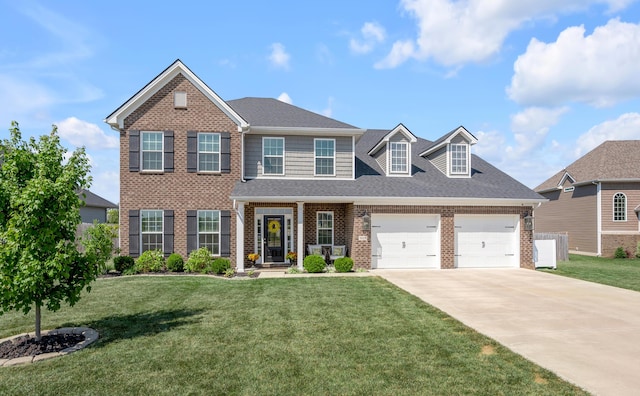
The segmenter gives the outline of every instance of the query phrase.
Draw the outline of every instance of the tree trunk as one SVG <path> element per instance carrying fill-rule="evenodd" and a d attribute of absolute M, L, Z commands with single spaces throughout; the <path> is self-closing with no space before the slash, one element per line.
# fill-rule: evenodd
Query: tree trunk
<path fill-rule="evenodd" d="M 40 303 L 36 303 L 35 312 L 35 333 L 36 341 L 40 341 L 42 336 L 41 335 L 41 305 Z"/>

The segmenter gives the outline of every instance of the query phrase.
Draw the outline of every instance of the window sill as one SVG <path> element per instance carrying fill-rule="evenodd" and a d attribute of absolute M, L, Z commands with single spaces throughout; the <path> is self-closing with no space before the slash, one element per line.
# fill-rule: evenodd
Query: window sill
<path fill-rule="evenodd" d="M 166 172 L 159 170 L 143 170 L 139 171 L 140 174 L 149 175 L 158 175 L 163 174 Z"/>

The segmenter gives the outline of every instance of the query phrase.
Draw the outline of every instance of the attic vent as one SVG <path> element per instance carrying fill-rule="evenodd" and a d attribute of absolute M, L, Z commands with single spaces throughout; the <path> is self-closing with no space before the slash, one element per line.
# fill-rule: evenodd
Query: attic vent
<path fill-rule="evenodd" d="M 571 192 L 575 190 L 575 187 L 573 186 L 569 187 L 564 188 L 564 190 L 562 190 L 566 193 L 567 192 Z"/>
<path fill-rule="evenodd" d="M 177 108 L 186 108 L 187 106 L 187 93 L 183 91 L 176 91 L 174 94 L 174 107 Z"/>

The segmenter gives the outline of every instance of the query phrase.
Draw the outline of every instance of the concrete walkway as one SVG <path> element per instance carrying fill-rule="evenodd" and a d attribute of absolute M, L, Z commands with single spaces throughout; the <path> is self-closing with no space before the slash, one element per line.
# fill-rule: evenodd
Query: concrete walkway
<path fill-rule="evenodd" d="M 519 354 L 592 393 L 599 395 L 640 395 L 640 293 L 530 270 L 518 269 L 459 269 L 455 270 L 373 270 L 373 274 L 378 275 L 436 307 Z"/>

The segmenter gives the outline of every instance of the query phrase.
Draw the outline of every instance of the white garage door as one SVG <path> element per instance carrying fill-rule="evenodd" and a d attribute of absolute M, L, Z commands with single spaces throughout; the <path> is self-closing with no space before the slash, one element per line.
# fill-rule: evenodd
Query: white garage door
<path fill-rule="evenodd" d="M 515 215 L 456 215 L 454 219 L 455 229 L 455 256 L 456 268 L 501 267 L 518 267 L 520 259 L 519 228 L 519 217 Z"/>
<path fill-rule="evenodd" d="M 371 214 L 371 224 L 372 268 L 440 268 L 440 220 L 439 215 L 429 215 L 413 214 L 409 215 L 387 214 Z"/>

